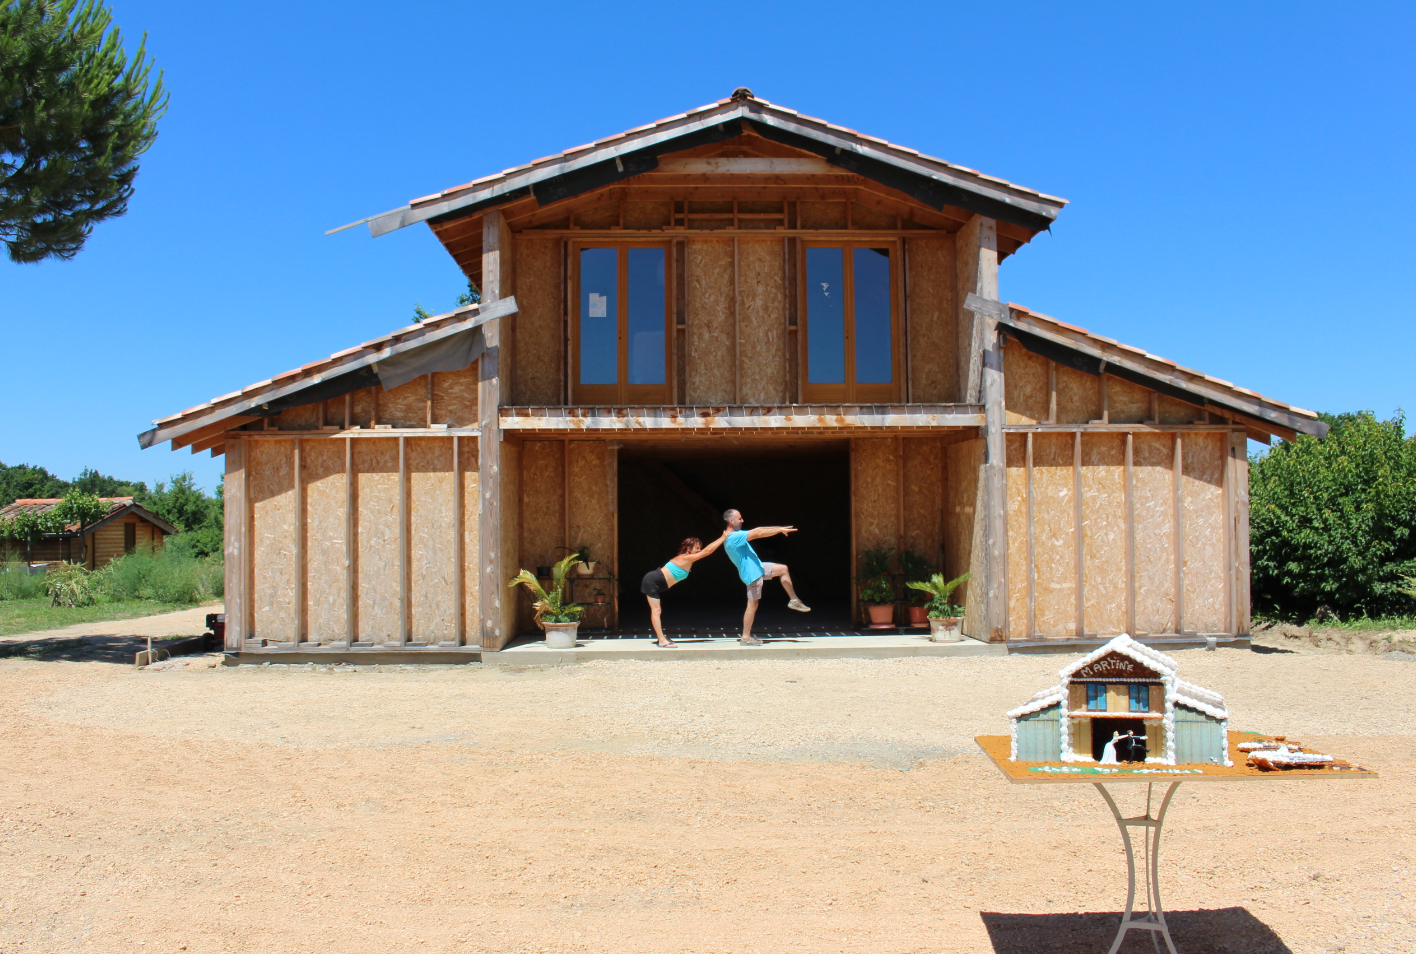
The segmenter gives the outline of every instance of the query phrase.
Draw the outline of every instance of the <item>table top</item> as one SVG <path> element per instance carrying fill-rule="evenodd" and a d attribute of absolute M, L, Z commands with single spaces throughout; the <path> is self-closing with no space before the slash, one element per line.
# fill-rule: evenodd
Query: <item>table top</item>
<path fill-rule="evenodd" d="M 1064 784 L 1186 782 L 1285 781 L 1328 780 L 1378 777 L 1377 773 L 1357 766 L 1341 771 L 1323 768 L 1264 771 L 1246 764 L 1247 754 L 1236 749 L 1238 743 L 1273 738 L 1262 734 L 1230 731 L 1229 736 L 1230 759 L 1234 766 L 1191 764 L 1171 766 L 1152 763 L 1139 763 L 1102 766 L 1089 762 L 1074 763 L 1009 761 L 1011 741 L 1009 736 L 981 736 L 974 738 L 977 744 L 1011 784 Z"/>

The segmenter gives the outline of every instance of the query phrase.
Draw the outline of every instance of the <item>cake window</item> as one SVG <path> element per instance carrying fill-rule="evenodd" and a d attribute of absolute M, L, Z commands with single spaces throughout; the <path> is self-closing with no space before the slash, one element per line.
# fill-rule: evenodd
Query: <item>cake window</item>
<path fill-rule="evenodd" d="M 1104 711 L 1107 707 L 1106 702 L 1106 689 L 1105 685 L 1097 684 L 1086 684 L 1086 693 L 1087 709 Z"/>
<path fill-rule="evenodd" d="M 1149 711 L 1149 691 L 1150 687 L 1147 685 L 1131 685 L 1129 699 L 1131 712 L 1142 712 Z"/>

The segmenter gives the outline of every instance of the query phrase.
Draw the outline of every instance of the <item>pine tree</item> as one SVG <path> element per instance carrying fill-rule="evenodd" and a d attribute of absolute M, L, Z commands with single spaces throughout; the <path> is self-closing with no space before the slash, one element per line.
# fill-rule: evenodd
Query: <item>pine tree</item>
<path fill-rule="evenodd" d="M 151 65 L 145 50 L 146 34 L 130 63 L 109 9 L 94 0 L 0 0 L 0 235 L 13 262 L 30 263 L 52 257 L 69 260 L 82 249 L 95 223 L 125 214 L 139 166 L 137 160 L 157 139 L 156 123 L 168 106 L 161 73 L 149 84 Z"/>

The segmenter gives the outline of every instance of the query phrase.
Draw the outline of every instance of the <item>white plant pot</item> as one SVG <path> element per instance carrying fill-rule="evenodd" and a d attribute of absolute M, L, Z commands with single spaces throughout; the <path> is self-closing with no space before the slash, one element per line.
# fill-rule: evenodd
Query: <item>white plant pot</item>
<path fill-rule="evenodd" d="M 574 565 L 574 569 L 576 574 L 583 577 L 593 576 L 597 565 L 594 560 L 589 562 L 581 562 Z"/>
<path fill-rule="evenodd" d="M 963 621 L 963 617 L 934 618 L 929 618 L 930 640 L 936 642 L 957 642 L 962 640 L 961 626 Z"/>
<path fill-rule="evenodd" d="M 557 649 L 570 649 L 576 647 L 577 639 L 578 622 L 571 623 L 544 623 L 545 641 L 548 648 Z"/>

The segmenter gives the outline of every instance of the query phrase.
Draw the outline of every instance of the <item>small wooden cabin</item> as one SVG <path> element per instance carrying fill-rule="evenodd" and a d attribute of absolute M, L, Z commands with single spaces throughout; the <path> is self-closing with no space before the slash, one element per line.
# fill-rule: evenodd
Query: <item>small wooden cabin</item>
<path fill-rule="evenodd" d="M 1228 765 L 1227 712 L 1221 695 L 1179 679 L 1175 660 L 1123 634 L 1061 669 L 1058 684 L 1035 695 L 1031 701 L 1009 712 L 1012 760 L 1082 762 L 1100 760 L 1105 743 L 1118 733 L 1133 734 L 1143 740 L 1145 761 L 1165 764 L 1204 763 Z"/>
<path fill-rule="evenodd" d="M 583 625 L 613 629 L 642 603 L 633 582 L 687 536 L 714 537 L 723 508 L 741 509 L 749 523 L 798 523 L 799 536 L 764 542 L 764 557 L 791 564 L 797 584 L 850 625 L 860 617 L 852 571 L 867 548 L 914 549 L 953 577 L 968 571 L 965 633 L 984 640 L 1062 639 L 1111 634 L 1240 634 L 1248 632 L 1247 440 L 1325 431 L 1314 414 L 999 299 L 998 267 L 1056 219 L 1063 200 L 778 106 L 739 88 L 730 98 L 435 193 L 365 221 L 375 236 L 424 223 L 482 294 L 482 301 L 274 376 L 155 422 L 139 441 L 226 455 L 228 649 L 496 651 L 531 625 L 525 602 L 505 585 L 517 569 L 549 565 L 568 548 L 590 544 L 609 598 Z M 742 602 L 725 562 L 705 560 L 684 593 Z"/>
<path fill-rule="evenodd" d="M 132 497 L 99 498 L 111 508 L 106 516 L 82 529 L 77 524 L 68 526 L 61 532 L 46 534 L 28 547 L 28 560 L 32 563 L 78 563 L 94 571 L 142 545 L 160 549 L 166 536 L 177 533 L 176 528 L 137 504 Z M 0 520 L 26 512 L 48 512 L 63 501 L 58 498 L 23 498 L 0 510 Z"/>

